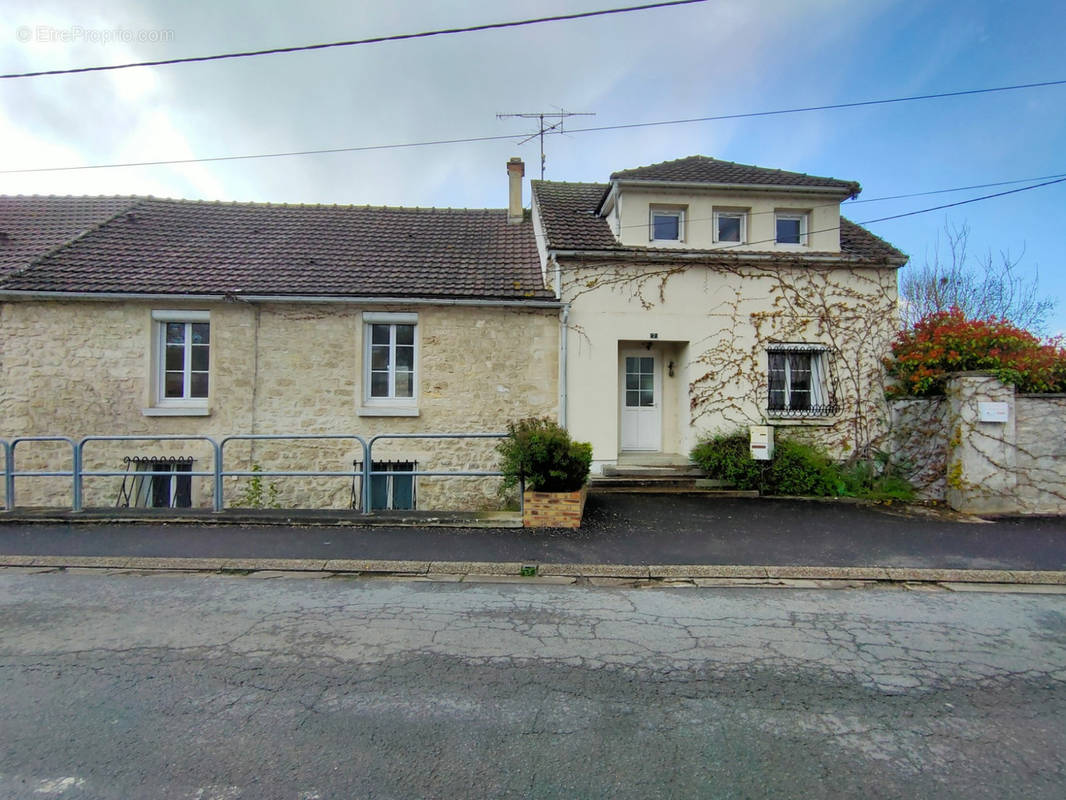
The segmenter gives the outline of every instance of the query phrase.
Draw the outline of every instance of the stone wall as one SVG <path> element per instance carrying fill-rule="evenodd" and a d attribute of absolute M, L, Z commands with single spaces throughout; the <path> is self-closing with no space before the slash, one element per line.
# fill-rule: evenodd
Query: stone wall
<path fill-rule="evenodd" d="M 906 460 L 914 466 L 914 481 L 928 498 L 945 500 L 953 509 L 980 514 L 1066 514 L 1066 395 L 1016 395 L 1013 388 L 984 373 L 959 373 L 949 380 L 944 397 L 898 401 L 893 404 L 893 441 L 895 458 Z"/>
<path fill-rule="evenodd" d="M 0 304 L 0 438 L 45 434 L 207 435 L 217 439 L 234 434 L 356 434 L 365 438 L 384 433 L 450 433 L 503 431 L 512 418 L 558 414 L 558 315 L 554 310 L 447 306 L 426 306 L 365 309 L 341 304 L 202 304 L 91 302 L 11 302 Z M 207 309 L 211 314 L 211 384 L 208 416 L 146 416 L 142 409 L 151 406 L 152 308 Z M 417 312 L 419 343 L 419 416 L 362 416 L 363 310 Z M 224 447 L 226 469 L 349 471 L 363 452 L 353 440 L 299 442 L 234 441 Z M 409 439 L 383 441 L 374 448 L 374 460 L 417 460 L 419 470 L 495 470 L 494 442 L 483 440 L 432 441 Z M 204 442 L 91 443 L 85 450 L 85 470 L 121 470 L 124 456 L 192 456 L 195 470 L 212 469 L 211 448 Z M 418 508 L 499 508 L 498 478 L 417 479 Z M 282 507 L 347 508 L 353 490 L 349 478 L 312 479 L 263 477 L 264 491 L 274 482 Z M 69 479 L 21 478 L 16 482 L 17 505 L 70 505 Z M 69 469 L 69 457 L 60 445 L 26 442 L 17 451 L 17 469 Z M 85 478 L 85 506 L 114 506 L 122 479 Z M 194 505 L 209 507 L 214 499 L 211 479 L 194 479 Z M 226 478 L 225 504 L 241 502 L 249 480 Z"/>

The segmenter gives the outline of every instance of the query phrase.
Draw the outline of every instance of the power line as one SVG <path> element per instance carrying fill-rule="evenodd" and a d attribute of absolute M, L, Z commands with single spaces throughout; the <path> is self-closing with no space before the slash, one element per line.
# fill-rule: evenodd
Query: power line
<path fill-rule="evenodd" d="M 976 189 L 988 188 L 1023 183 L 1030 183 L 1036 181 L 1042 181 L 1066 176 L 1066 172 L 1050 175 L 980 184 L 936 190 L 871 198 L 857 199 L 845 201 L 844 205 L 850 205 L 932 195 Z"/>
<path fill-rule="evenodd" d="M 867 225 L 964 205 L 1004 196 L 1023 192 L 1055 184 L 1066 182 L 1066 176 L 1058 179 L 1016 189 L 982 196 L 952 203 L 935 206 L 883 217 L 858 222 L 857 225 Z M 776 237 L 768 239 L 749 242 L 735 243 L 716 248 L 718 250 L 724 250 L 738 247 L 771 243 L 776 243 Z M 826 232 L 838 231 L 843 227 L 839 225 L 806 232 L 805 236 Z"/>
<path fill-rule="evenodd" d="M 514 134 L 441 139 L 416 142 L 382 144 L 253 154 L 130 162 L 122 162 L 88 165 L 10 169 L 0 170 L 0 174 L 12 174 L 171 165 L 288 157 L 353 152 L 374 151 L 493 141 L 524 139 L 527 134 Z M 1050 81 L 894 98 L 869 100 L 827 105 L 660 121 L 569 129 L 568 133 L 594 132 L 745 118 L 751 118 L 914 101 L 1065 85 L 1066 80 Z"/>
<path fill-rule="evenodd" d="M 336 48 L 483 31 L 619 14 L 705 2 L 708 0 L 665 0 L 661 2 L 633 6 L 537 18 L 427 31 L 416 33 L 380 36 L 362 39 L 209 55 L 85 67 L 4 74 L 0 75 L 0 79 L 15 79 L 67 74 L 98 72 L 150 66 L 156 66 L 213 61 Z"/>
<path fill-rule="evenodd" d="M 768 111 L 731 114 L 642 123 L 635 123 L 607 126 L 569 129 L 569 133 L 602 131 L 644 127 L 737 119 L 850 108 L 953 97 L 1062 85 L 1066 84 L 1065 79 L 1048 81 L 959 91 L 870 100 Z"/>

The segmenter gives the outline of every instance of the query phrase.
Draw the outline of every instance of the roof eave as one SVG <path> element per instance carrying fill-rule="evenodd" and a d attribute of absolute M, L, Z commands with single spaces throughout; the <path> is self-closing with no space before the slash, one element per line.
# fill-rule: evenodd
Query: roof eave
<path fill-rule="evenodd" d="M 709 262 L 726 260 L 733 261 L 746 261 L 763 263 L 780 261 L 826 263 L 843 263 L 856 266 L 876 266 L 896 268 L 902 267 L 909 259 L 905 256 L 891 256 L 867 258 L 846 254 L 821 253 L 815 254 L 789 253 L 776 254 L 712 251 L 662 253 L 637 249 L 571 249 L 549 248 L 549 254 L 558 258 L 573 258 L 578 257 L 599 260 L 636 260 Z"/>
<path fill-rule="evenodd" d="M 842 200 L 857 196 L 861 192 L 861 188 L 857 183 L 846 186 L 816 186 L 734 183 L 727 183 L 630 179 L 614 179 L 610 182 L 619 189 L 629 186 L 637 188 L 693 189 L 723 191 L 740 191 L 758 193 L 778 193 L 839 196 Z"/>

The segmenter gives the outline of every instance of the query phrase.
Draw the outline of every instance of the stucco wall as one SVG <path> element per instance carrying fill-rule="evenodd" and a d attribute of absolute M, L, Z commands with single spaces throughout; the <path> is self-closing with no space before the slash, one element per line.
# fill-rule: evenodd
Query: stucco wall
<path fill-rule="evenodd" d="M 502 431 L 511 418 L 557 414 L 558 316 L 554 310 L 435 306 L 364 309 L 418 313 L 420 414 L 416 417 L 362 416 L 363 309 L 348 305 L 116 303 L 108 302 L 21 302 L 0 304 L 3 356 L 0 392 L 0 436 L 62 434 L 77 437 L 94 434 L 201 434 L 219 438 L 232 434 L 309 433 L 354 433 L 366 438 L 383 433 Z M 152 308 L 205 309 L 211 312 L 211 385 L 208 417 L 146 417 L 141 409 L 151 405 Z M 347 470 L 362 451 L 351 442 L 290 444 L 234 442 L 226 447 L 226 468 Z M 374 460 L 418 459 L 419 470 L 495 469 L 494 442 L 467 440 L 444 444 L 408 440 L 375 446 Z M 499 508 L 498 479 L 418 479 L 419 508 Z M 199 443 L 94 443 L 86 449 L 85 469 L 121 470 L 123 455 L 190 455 L 196 459 L 194 469 L 211 469 L 211 448 Z M 346 508 L 352 490 L 348 479 L 274 478 L 282 506 Z M 69 505 L 70 483 L 67 479 L 18 479 L 15 498 L 19 505 Z M 62 445 L 26 443 L 18 448 L 18 469 L 70 468 Z M 120 481 L 112 478 L 86 478 L 86 506 L 114 505 Z M 194 504 L 209 505 L 213 499 L 210 479 L 194 480 Z M 225 485 L 227 505 L 239 501 L 248 481 L 231 477 Z"/>
<path fill-rule="evenodd" d="M 709 249 L 725 246 L 732 251 L 755 250 L 759 251 L 778 250 L 785 252 L 839 252 L 839 201 L 824 195 L 770 195 L 758 192 L 725 194 L 644 190 L 627 186 L 620 191 L 619 199 L 607 215 L 608 222 L 621 243 L 625 245 Z M 676 243 L 659 241 L 649 242 L 650 206 L 683 206 L 685 211 L 684 242 Z M 731 243 L 720 245 L 714 241 L 713 214 L 716 210 L 746 210 L 747 244 L 739 246 Z M 775 211 L 791 213 L 807 213 L 808 242 L 806 246 L 776 245 Z"/>
<path fill-rule="evenodd" d="M 686 454 L 702 436 L 767 423 L 790 433 L 800 432 L 843 456 L 882 437 L 887 429 L 881 359 L 896 328 L 896 277 L 894 269 L 819 267 L 795 261 L 760 266 L 728 264 L 673 264 L 642 266 L 563 260 L 564 299 L 571 300 L 568 367 L 568 425 L 575 438 L 592 442 L 597 467 L 616 461 L 619 450 L 618 342 L 642 342 L 676 361 L 674 378 L 664 377 L 670 396 L 680 396 L 675 438 L 663 441 L 663 451 Z M 832 417 L 817 419 L 780 418 L 767 414 L 767 343 L 774 341 L 819 343 L 829 347 L 830 382 L 841 409 Z"/>

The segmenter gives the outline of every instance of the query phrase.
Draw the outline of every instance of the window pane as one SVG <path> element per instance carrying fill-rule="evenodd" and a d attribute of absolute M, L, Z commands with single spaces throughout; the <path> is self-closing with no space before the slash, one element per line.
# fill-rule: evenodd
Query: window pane
<path fill-rule="evenodd" d="M 166 347 L 165 364 L 165 369 L 169 371 L 175 370 L 180 371 L 184 369 L 184 346 L 180 345 L 169 345 Z"/>
<path fill-rule="evenodd" d="M 206 371 L 209 369 L 209 347 L 205 346 L 193 346 L 191 356 L 191 367 L 193 370 Z M 171 369 L 168 358 L 168 363 L 167 367 Z"/>
<path fill-rule="evenodd" d="M 413 372 L 397 371 L 395 377 L 396 397 L 404 397 L 406 398 L 413 397 Z"/>
<path fill-rule="evenodd" d="M 654 359 L 649 357 L 640 359 L 640 372 L 646 374 L 652 373 L 654 369 Z"/>
<path fill-rule="evenodd" d="M 680 224 L 680 216 L 677 214 L 669 214 L 657 213 L 653 215 L 653 238 L 657 240 L 679 240 Z"/>
<path fill-rule="evenodd" d="M 194 323 L 191 325 L 192 331 L 192 342 L 195 344 L 208 344 L 210 339 L 209 334 L 209 323 Z"/>
<path fill-rule="evenodd" d="M 654 405 L 654 391 L 642 389 L 640 392 L 640 405 L 643 407 L 650 407 Z"/>
<path fill-rule="evenodd" d="M 810 400 L 810 394 L 809 390 L 798 391 L 793 389 L 789 397 L 788 407 L 792 410 L 809 410 L 811 405 Z"/>
<path fill-rule="evenodd" d="M 639 376 L 635 374 L 626 374 L 626 390 L 634 390 L 639 388 Z"/>
<path fill-rule="evenodd" d="M 152 490 L 152 507 L 162 508 L 171 507 L 171 502 L 170 492 L 171 484 L 171 479 L 169 475 L 153 475 L 151 478 Z M 165 462 L 152 462 L 151 466 L 153 472 L 159 472 L 170 471 L 171 467 Z"/>
<path fill-rule="evenodd" d="M 414 509 L 413 496 L 413 487 L 414 477 L 409 475 L 404 476 L 394 471 L 392 478 L 393 483 L 392 498 L 392 509 Z M 395 469 L 398 470 L 408 465 L 395 465 Z"/>
<path fill-rule="evenodd" d="M 396 366 L 398 370 L 412 371 L 414 367 L 414 350 L 413 346 L 398 346 L 396 348 Z"/>
<path fill-rule="evenodd" d="M 639 390 L 626 390 L 626 407 L 639 407 Z"/>
<path fill-rule="evenodd" d="M 741 220 L 739 216 L 731 215 L 720 215 L 718 218 L 718 240 L 724 242 L 740 242 L 740 238 Z"/>
<path fill-rule="evenodd" d="M 414 345 L 414 325 L 396 325 L 396 345 Z"/>
<path fill-rule="evenodd" d="M 801 224 L 799 219 L 793 218 L 778 218 L 776 223 L 777 229 L 776 240 L 779 243 L 794 244 L 800 244 L 800 236 Z"/>
<path fill-rule="evenodd" d="M 372 344 L 383 344 L 388 345 L 390 342 L 390 326 L 385 324 L 375 324 L 371 326 L 372 334 Z"/>
<path fill-rule="evenodd" d="M 165 375 L 165 397 L 170 398 L 180 398 L 184 396 L 184 377 L 182 372 L 172 372 L 168 371 Z"/>
<path fill-rule="evenodd" d="M 388 475 L 371 476 L 371 509 L 384 509 L 388 508 L 388 488 L 390 479 Z M 373 469 L 376 470 L 380 468 L 381 464 L 373 464 Z"/>
<path fill-rule="evenodd" d="M 371 397 L 388 397 L 388 373 L 384 372 L 373 372 L 371 376 Z"/>
<path fill-rule="evenodd" d="M 781 410 L 785 408 L 784 388 L 771 388 L 769 394 L 769 408 L 773 410 Z"/>
<path fill-rule="evenodd" d="M 637 373 L 639 370 L 639 359 L 635 357 L 626 357 L 626 370 L 627 374 Z"/>
<path fill-rule="evenodd" d="M 645 391 L 650 391 L 654 389 L 654 380 L 653 375 L 647 374 L 642 374 L 639 378 L 640 385 L 639 388 Z"/>
<path fill-rule="evenodd" d="M 208 397 L 208 388 L 209 382 L 208 377 L 208 373 L 204 372 L 195 372 L 191 374 L 190 397 L 199 398 L 204 398 Z"/>
<path fill-rule="evenodd" d="M 389 366 L 389 346 L 372 345 L 371 350 L 371 370 L 387 370 Z"/>
<path fill-rule="evenodd" d="M 168 344 L 175 343 L 180 344 L 184 342 L 185 327 L 185 323 L 166 323 L 166 341 Z"/>

